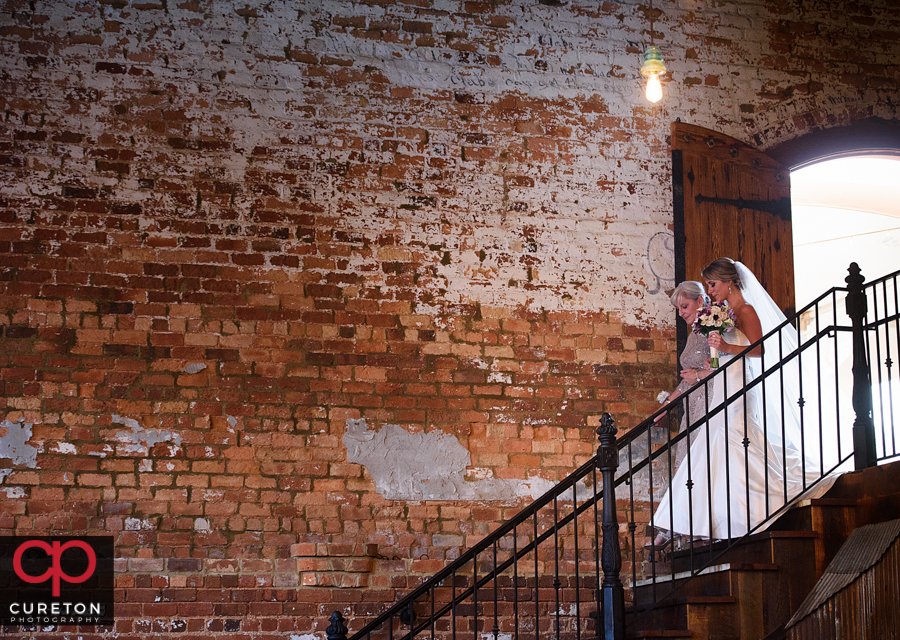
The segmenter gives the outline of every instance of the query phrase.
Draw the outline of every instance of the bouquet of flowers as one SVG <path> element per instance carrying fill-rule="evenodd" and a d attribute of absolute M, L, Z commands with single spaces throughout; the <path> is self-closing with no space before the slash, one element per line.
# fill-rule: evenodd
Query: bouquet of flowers
<path fill-rule="evenodd" d="M 705 306 L 698 311 L 697 317 L 693 325 L 693 332 L 708 336 L 712 333 L 724 334 L 732 330 L 735 325 L 735 319 L 733 311 L 726 302 L 721 303 L 715 303 Z M 718 359 L 718 353 L 716 349 L 711 348 L 710 368 L 716 368 L 719 366 Z"/>

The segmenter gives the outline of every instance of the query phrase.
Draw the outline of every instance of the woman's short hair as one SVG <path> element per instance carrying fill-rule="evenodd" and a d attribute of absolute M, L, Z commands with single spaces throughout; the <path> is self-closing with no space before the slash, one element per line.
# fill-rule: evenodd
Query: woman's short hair
<path fill-rule="evenodd" d="M 676 286 L 670 298 L 672 304 L 677 307 L 680 301 L 687 300 L 695 300 L 702 297 L 704 305 L 709 304 L 709 298 L 700 282 L 694 281 L 685 281 Z"/>
<path fill-rule="evenodd" d="M 739 289 L 743 289 L 743 285 L 737 272 L 735 264 L 733 260 L 726 257 L 715 259 L 701 271 L 701 276 L 706 280 L 717 280 L 726 283 L 731 282 L 735 284 Z"/>

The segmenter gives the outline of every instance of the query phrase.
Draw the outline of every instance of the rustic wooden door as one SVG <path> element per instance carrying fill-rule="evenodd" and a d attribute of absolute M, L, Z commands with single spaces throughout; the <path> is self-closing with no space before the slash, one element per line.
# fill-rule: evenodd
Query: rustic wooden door
<path fill-rule="evenodd" d="M 795 309 L 789 171 L 765 154 L 736 139 L 702 127 L 676 122 L 671 127 L 671 144 L 673 163 L 673 192 L 675 239 L 676 280 L 701 280 L 700 271 L 710 262 L 719 257 L 729 257 L 742 262 L 753 271 L 776 302 L 789 316 Z"/>

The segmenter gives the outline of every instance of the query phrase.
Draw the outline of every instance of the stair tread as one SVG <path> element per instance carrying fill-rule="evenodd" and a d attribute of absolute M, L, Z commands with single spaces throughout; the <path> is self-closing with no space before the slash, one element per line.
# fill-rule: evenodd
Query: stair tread
<path fill-rule="evenodd" d="M 678 600 L 684 604 L 712 604 L 723 603 L 725 604 L 737 602 L 737 598 L 734 596 L 688 596 Z"/>
<path fill-rule="evenodd" d="M 764 571 L 776 571 L 781 567 L 774 563 L 747 563 L 734 562 L 714 565 L 705 568 L 697 574 L 694 578 L 701 576 L 730 571 L 741 572 Z M 655 583 L 657 585 L 686 580 L 692 577 L 691 572 L 687 571 L 683 571 L 675 574 L 658 574 L 655 579 L 649 578 L 639 581 L 634 584 L 634 588 L 638 588 L 651 586 Z"/>
<path fill-rule="evenodd" d="M 690 557 L 705 554 L 712 556 L 724 552 L 730 553 L 738 550 L 747 545 L 763 541 L 781 539 L 808 539 L 813 540 L 821 538 L 821 533 L 813 531 L 791 530 L 784 531 L 771 530 L 751 535 L 745 539 L 735 543 L 731 549 L 726 549 L 730 543 L 727 539 L 716 541 L 711 544 L 705 541 L 701 544 L 695 544 L 692 548 L 690 545 L 667 554 L 665 563 L 670 564 Z"/>
<path fill-rule="evenodd" d="M 854 499 L 834 498 L 813 498 L 815 499 L 804 500 L 797 504 L 796 507 L 811 506 L 850 506 L 855 507 L 858 501 Z"/>

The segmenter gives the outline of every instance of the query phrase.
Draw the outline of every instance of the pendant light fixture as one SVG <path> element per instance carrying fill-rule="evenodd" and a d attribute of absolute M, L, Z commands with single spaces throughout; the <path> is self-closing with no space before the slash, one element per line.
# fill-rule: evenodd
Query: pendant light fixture
<path fill-rule="evenodd" d="M 649 12 L 650 22 L 650 36 L 651 44 L 647 46 L 643 55 L 643 61 L 640 71 L 641 75 L 647 78 L 646 97 L 650 102 L 655 103 L 659 101 L 662 97 L 662 88 L 660 80 L 660 76 L 666 72 L 666 68 L 663 62 L 661 52 L 659 48 L 653 44 L 654 31 L 653 26 L 654 13 L 652 0 L 650 0 L 650 8 Z"/>

